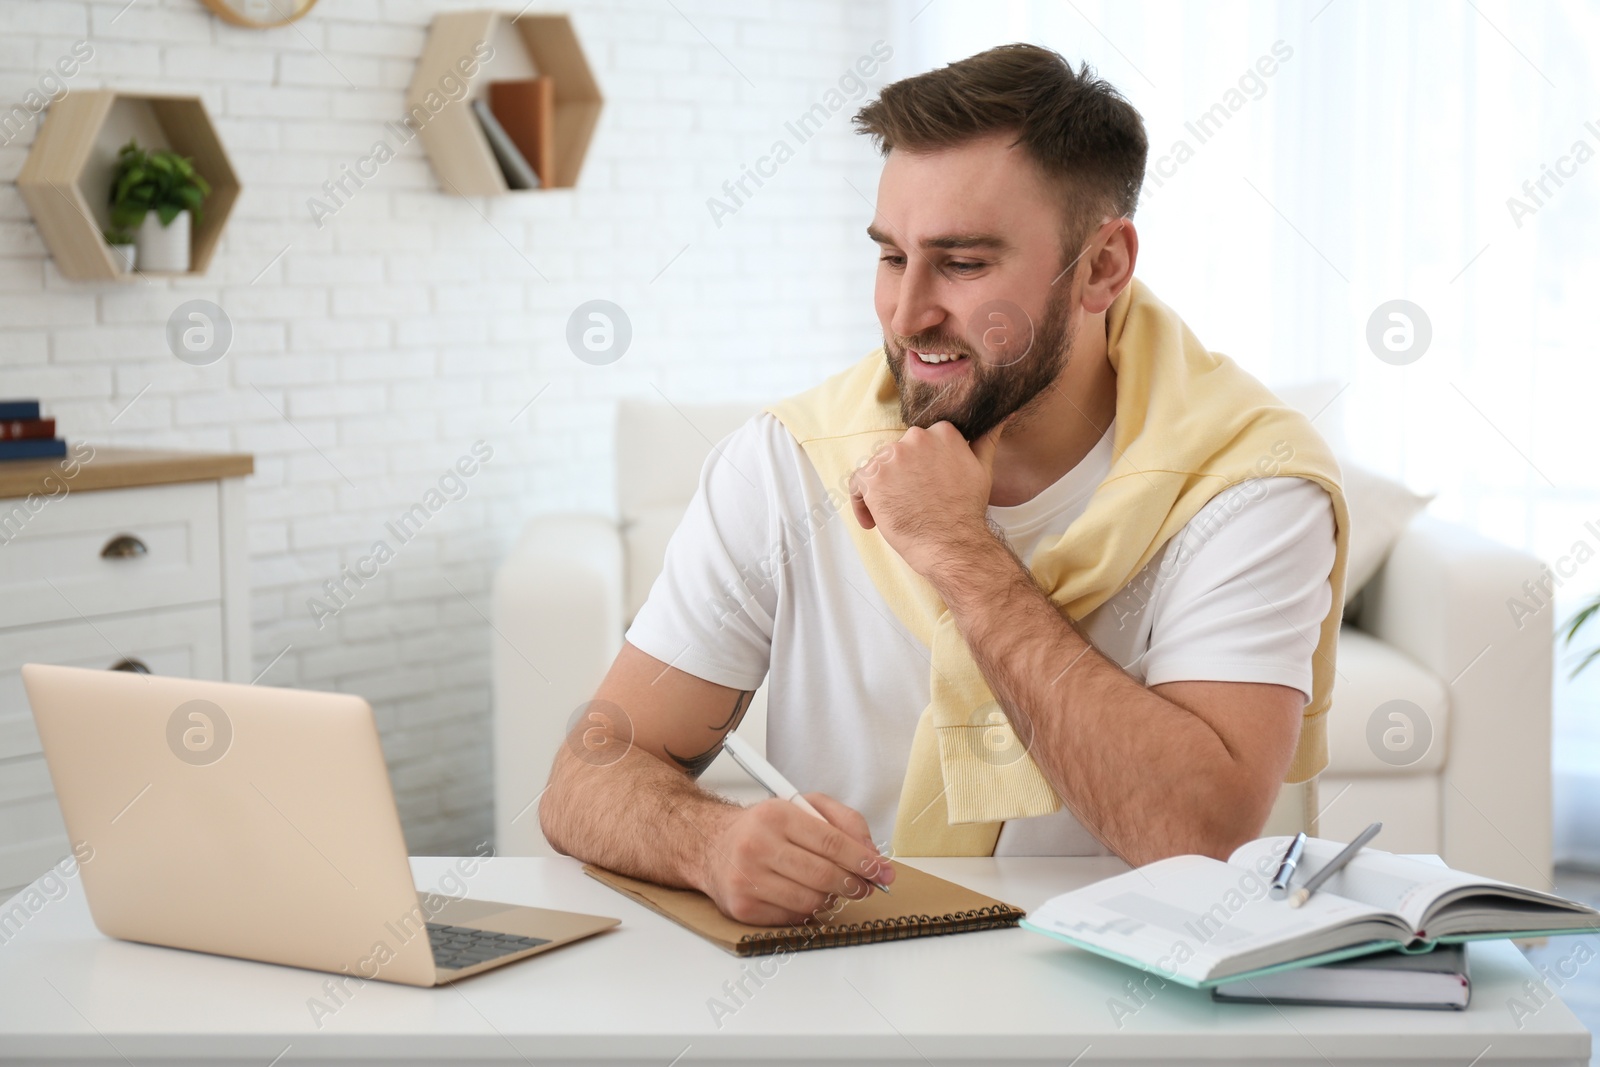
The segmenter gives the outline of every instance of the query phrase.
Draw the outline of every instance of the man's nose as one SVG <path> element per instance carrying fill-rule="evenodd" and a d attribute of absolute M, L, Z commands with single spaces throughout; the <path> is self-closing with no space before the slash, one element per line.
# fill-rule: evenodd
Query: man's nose
<path fill-rule="evenodd" d="M 909 338 L 937 327 L 949 317 L 939 300 L 938 283 L 942 280 L 932 266 L 922 259 L 910 262 L 901 277 L 894 313 L 890 321 L 891 328 L 898 336 Z"/>

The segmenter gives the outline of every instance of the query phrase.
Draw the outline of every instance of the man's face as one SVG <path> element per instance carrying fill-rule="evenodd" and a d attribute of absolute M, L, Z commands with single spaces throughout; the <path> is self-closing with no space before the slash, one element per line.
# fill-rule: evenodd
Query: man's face
<path fill-rule="evenodd" d="M 1012 134 L 997 134 L 926 154 L 891 150 L 880 180 L 877 216 L 869 232 L 881 248 L 874 295 L 887 361 L 899 391 L 902 418 L 909 427 L 950 421 L 970 440 L 983 435 L 1052 384 L 1064 365 L 1072 338 L 1071 274 L 1062 274 L 1063 207 L 1023 149 L 1009 146 Z"/>

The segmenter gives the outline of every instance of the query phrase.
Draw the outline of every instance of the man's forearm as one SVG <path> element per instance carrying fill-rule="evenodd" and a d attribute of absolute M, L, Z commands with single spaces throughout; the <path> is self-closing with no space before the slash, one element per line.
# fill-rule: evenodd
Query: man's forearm
<path fill-rule="evenodd" d="M 1216 732 L 1199 716 L 1145 688 L 1096 650 L 1036 586 L 1031 576 L 996 536 L 976 533 L 957 548 L 932 579 L 996 697 L 1040 770 L 1080 821 L 1122 857 L 1136 863 L 1182 852 L 1224 852 L 1254 831 L 1239 816 L 1232 756 Z"/>
<path fill-rule="evenodd" d="M 598 767 L 587 763 L 563 748 L 553 765 L 550 785 L 538 804 L 540 822 L 547 839 L 557 850 L 613 870 L 664 885 L 696 887 L 706 849 L 724 820 L 736 817 L 740 807 L 701 788 L 690 776 L 633 747 L 617 762 Z"/>

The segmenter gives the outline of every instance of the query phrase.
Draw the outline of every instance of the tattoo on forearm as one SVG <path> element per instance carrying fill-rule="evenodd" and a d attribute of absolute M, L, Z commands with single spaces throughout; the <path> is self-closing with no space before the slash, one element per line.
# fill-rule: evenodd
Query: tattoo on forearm
<path fill-rule="evenodd" d="M 707 728 L 717 734 L 717 740 L 709 748 L 697 755 L 681 756 L 664 747 L 663 751 L 693 778 L 698 778 L 722 751 L 722 737 L 729 731 L 737 729 L 753 698 L 753 690 L 737 694 L 732 708 L 724 722 Z"/>

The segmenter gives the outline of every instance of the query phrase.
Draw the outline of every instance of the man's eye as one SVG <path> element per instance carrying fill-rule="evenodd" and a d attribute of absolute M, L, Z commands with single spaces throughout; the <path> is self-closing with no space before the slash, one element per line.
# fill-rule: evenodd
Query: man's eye
<path fill-rule="evenodd" d="M 904 257 L 892 254 L 885 254 L 880 257 L 880 261 L 897 267 L 904 265 Z"/>
<path fill-rule="evenodd" d="M 980 262 L 964 261 L 949 261 L 946 265 L 951 269 L 959 273 L 968 273 L 981 268 L 984 264 Z"/>

